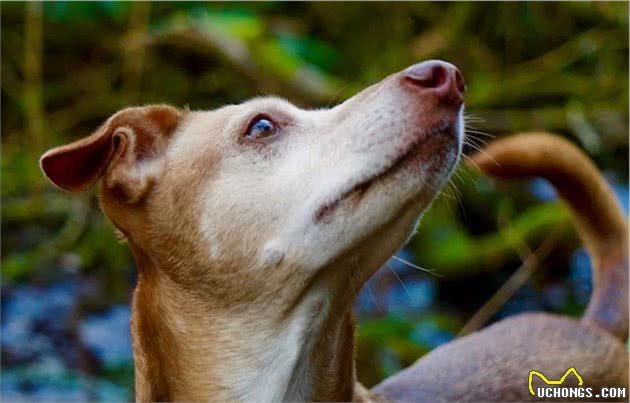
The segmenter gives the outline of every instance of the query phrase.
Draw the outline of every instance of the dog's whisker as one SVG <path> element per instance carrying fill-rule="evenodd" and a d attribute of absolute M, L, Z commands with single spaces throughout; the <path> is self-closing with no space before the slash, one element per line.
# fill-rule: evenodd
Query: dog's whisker
<path fill-rule="evenodd" d="M 485 122 L 485 119 L 482 117 L 478 115 L 467 112 L 464 115 L 464 119 L 467 120 L 473 120 Z"/>
<path fill-rule="evenodd" d="M 497 137 L 494 135 L 481 130 L 475 128 L 471 126 L 467 125 L 464 130 L 468 135 L 468 133 L 472 133 L 492 138 Z"/>
<path fill-rule="evenodd" d="M 487 141 L 485 140 L 472 135 L 467 135 L 465 138 L 464 143 L 469 145 L 472 143 L 479 146 L 485 146 L 487 143 Z"/>
<path fill-rule="evenodd" d="M 468 130 L 466 130 L 465 133 L 468 138 L 468 136 L 473 137 L 482 136 L 485 138 L 491 139 L 497 137 L 493 135 L 488 133 L 479 132 Z"/>
<path fill-rule="evenodd" d="M 430 189 L 434 191 L 438 195 L 437 198 L 439 200 L 442 198 L 450 199 L 451 200 L 455 200 L 456 198 L 452 193 L 451 189 L 449 188 L 448 187 L 448 182 L 446 186 L 445 186 L 441 189 L 437 187 L 433 186 L 428 186 Z M 448 209 L 450 215 L 453 215 L 453 211 L 451 209 L 450 203 L 448 200 L 443 204 L 445 204 L 447 209 Z"/>
<path fill-rule="evenodd" d="M 495 164 L 498 166 L 500 166 L 500 164 L 490 155 L 482 148 L 476 145 L 470 144 L 471 143 L 467 144 L 472 148 L 486 156 L 488 158 Z"/>
<path fill-rule="evenodd" d="M 471 119 L 467 119 L 465 116 L 464 121 L 468 127 L 471 123 L 479 124 L 477 123 L 484 123 L 484 121 L 483 120 Z"/>
<path fill-rule="evenodd" d="M 459 176 L 457 172 L 454 172 L 454 174 L 447 184 L 448 187 L 452 189 L 456 197 L 456 200 L 459 207 L 462 211 L 465 211 L 463 204 L 463 195 L 460 189 L 458 188 L 456 182 L 455 184 L 455 179 L 458 179 L 463 182 L 463 180 L 460 175 Z"/>
<path fill-rule="evenodd" d="M 462 184 L 466 184 L 467 179 L 470 183 L 475 182 L 475 178 L 472 177 L 468 169 L 459 168 L 454 172 L 457 173 L 457 178 L 461 178 Z M 473 163 L 475 162 L 468 156 L 464 154 L 461 156 Z"/>
<path fill-rule="evenodd" d="M 412 306 L 417 308 L 418 306 L 417 302 L 414 299 L 402 280 L 393 267 L 388 263 L 386 263 L 386 267 L 392 272 L 400 284 L 411 301 L 412 302 Z"/>
<path fill-rule="evenodd" d="M 467 136 L 464 140 L 464 145 L 469 145 L 473 144 L 485 148 L 487 145 L 487 141 L 473 136 Z"/>
<path fill-rule="evenodd" d="M 469 183 L 473 183 L 477 180 L 476 179 L 472 177 L 470 172 L 466 169 L 459 169 L 454 172 L 454 174 L 455 178 L 461 181 L 461 184 L 464 185 L 468 182 Z M 473 164 L 474 164 L 477 169 L 479 169 L 474 160 L 473 160 L 469 157 L 465 155 L 462 155 Z M 465 212 L 465 208 L 461 211 Z M 460 193 L 461 195 L 461 191 L 459 188 Z M 462 200 L 463 198 L 463 193 L 462 195 Z"/>
<path fill-rule="evenodd" d="M 447 188 L 443 188 L 445 189 L 439 195 L 449 199 L 454 199 L 454 196 L 450 193 L 449 193 Z"/>
<path fill-rule="evenodd" d="M 368 292 L 371 296 L 374 302 L 374 303 L 381 315 L 382 316 L 383 316 L 385 315 L 384 311 L 379 304 L 377 299 L 371 288 L 367 282 L 366 281 L 365 286 Z"/>
<path fill-rule="evenodd" d="M 458 202 L 459 205 L 461 200 L 462 199 L 460 199 L 462 195 L 460 191 L 457 187 L 454 182 L 454 177 L 452 177 L 446 184 L 444 188 L 445 193 L 447 190 L 452 195 L 454 200 Z"/>
<path fill-rule="evenodd" d="M 452 177 L 447 184 L 447 186 L 451 187 L 457 196 L 456 200 L 459 208 L 463 216 L 464 222 L 467 222 L 466 210 L 464 207 L 463 199 L 464 197 L 461 191 L 457 186 L 454 179 L 457 179 L 464 183 L 464 181 L 458 171 L 455 171 Z"/>
<path fill-rule="evenodd" d="M 449 190 L 447 186 L 445 184 L 445 186 L 441 188 L 433 185 L 427 184 L 426 185 L 427 187 L 438 195 L 437 197 L 445 197 L 449 199 L 454 199 L 454 196 L 450 193 L 447 191 Z M 414 201 L 419 202 L 415 197 L 414 196 Z"/>
<path fill-rule="evenodd" d="M 395 255 L 393 255 L 392 258 L 414 269 L 422 271 L 428 273 L 437 277 L 443 277 L 443 276 L 429 269 L 419 266 Z"/>
<path fill-rule="evenodd" d="M 476 161 L 475 161 L 467 155 L 466 154 L 462 154 L 462 157 L 467 159 L 475 168 L 475 169 L 480 170 L 480 169 Z"/>
<path fill-rule="evenodd" d="M 455 179 L 460 181 L 462 183 L 460 184 L 465 184 L 467 179 L 472 181 L 472 179 L 465 170 L 459 169 L 458 169 L 453 172 L 453 176 L 451 180 L 452 181 Z M 464 176 L 465 173 L 468 177 L 464 178 L 463 174 Z"/>
<path fill-rule="evenodd" d="M 375 295 L 372 291 L 370 286 L 368 282 L 363 283 L 364 277 L 359 274 L 361 278 L 360 284 L 364 284 L 363 285 L 367 290 L 371 297 L 378 311 L 380 312 L 381 316 L 384 316 L 384 311 L 379 304 L 377 299 Z M 356 261 L 353 261 L 354 267 L 355 268 L 354 273 L 362 273 Z M 352 289 L 355 294 L 353 295 L 358 295 L 359 292 L 357 292 L 352 281 L 351 282 Z"/>
<path fill-rule="evenodd" d="M 465 138 L 472 138 L 476 139 L 480 141 L 485 141 L 483 142 L 489 141 L 483 137 L 482 138 L 480 133 L 473 132 L 467 131 L 465 133 Z"/>
<path fill-rule="evenodd" d="M 467 126 L 472 126 L 469 124 L 473 123 L 477 124 L 480 123 L 482 124 L 486 122 L 485 119 L 482 118 L 472 117 L 464 115 L 464 122 L 466 125 Z"/>
<path fill-rule="evenodd" d="M 465 146 L 468 146 L 478 151 L 479 151 L 486 148 L 486 144 L 482 143 L 474 142 L 476 141 L 471 141 L 471 139 L 467 139 L 464 143 Z"/>
<path fill-rule="evenodd" d="M 485 148 L 485 145 L 476 143 L 471 141 L 466 141 L 464 144 L 464 145 L 469 147 L 477 151 L 478 151 L 481 149 Z"/>
<path fill-rule="evenodd" d="M 465 211 L 463 203 L 462 198 L 461 192 L 457 188 L 454 183 L 450 182 L 447 185 L 451 191 L 454 195 L 454 199 L 456 203 L 456 208 L 458 208 L 465 216 Z M 457 213 L 452 211 L 450 205 L 446 204 L 450 215 L 455 215 L 453 214 Z"/>

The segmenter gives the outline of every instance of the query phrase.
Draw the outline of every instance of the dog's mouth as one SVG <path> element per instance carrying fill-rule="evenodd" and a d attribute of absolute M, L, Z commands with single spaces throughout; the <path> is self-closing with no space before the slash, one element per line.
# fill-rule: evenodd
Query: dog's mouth
<path fill-rule="evenodd" d="M 431 139 L 450 136 L 456 141 L 454 133 L 455 127 L 454 123 L 450 119 L 442 121 L 437 125 L 428 130 L 425 130 L 412 142 L 394 159 L 382 169 L 378 171 L 367 179 L 356 183 L 347 190 L 341 193 L 340 196 L 321 206 L 316 212 L 314 219 L 316 223 L 325 221 L 344 201 L 351 200 L 355 203 L 358 203 L 369 189 L 376 183 L 381 181 L 397 172 L 420 155 L 423 155 L 423 150 L 427 145 Z"/>

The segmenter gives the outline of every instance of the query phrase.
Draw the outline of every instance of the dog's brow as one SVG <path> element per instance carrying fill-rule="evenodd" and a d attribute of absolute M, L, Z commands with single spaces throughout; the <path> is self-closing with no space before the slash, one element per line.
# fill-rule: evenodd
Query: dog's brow
<path fill-rule="evenodd" d="M 295 105 L 289 101 L 285 99 L 277 97 L 258 97 L 250 100 L 242 104 L 251 107 L 256 108 L 277 110 L 282 111 L 286 113 L 298 113 L 303 111 Z"/>

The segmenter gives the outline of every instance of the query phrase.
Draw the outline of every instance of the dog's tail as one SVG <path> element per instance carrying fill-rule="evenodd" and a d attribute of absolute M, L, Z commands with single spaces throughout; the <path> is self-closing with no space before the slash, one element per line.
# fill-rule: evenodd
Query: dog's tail
<path fill-rule="evenodd" d="M 628 338 L 628 224 L 612 190 L 594 164 L 579 148 L 563 138 L 545 133 L 526 133 L 505 138 L 491 143 L 484 151 L 473 156 L 472 161 L 485 173 L 502 178 L 520 178 L 541 177 L 551 182 L 563 200 L 568 203 L 580 236 L 592 259 L 594 268 L 594 286 L 590 301 L 582 321 L 602 328 L 624 340 Z"/>

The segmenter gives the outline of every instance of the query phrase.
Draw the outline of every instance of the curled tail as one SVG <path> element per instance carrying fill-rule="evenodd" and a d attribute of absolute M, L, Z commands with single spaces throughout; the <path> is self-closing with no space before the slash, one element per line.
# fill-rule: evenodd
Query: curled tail
<path fill-rule="evenodd" d="M 612 190 L 594 164 L 579 148 L 563 138 L 545 133 L 527 133 L 507 137 L 491 143 L 484 151 L 472 157 L 472 161 L 485 173 L 501 178 L 511 179 L 541 177 L 551 182 L 563 200 L 569 205 L 580 237 L 592 259 L 594 270 L 594 282 L 593 291 L 586 311 L 582 318 L 583 322 L 593 324 L 625 340 L 628 336 L 628 224 Z"/>

